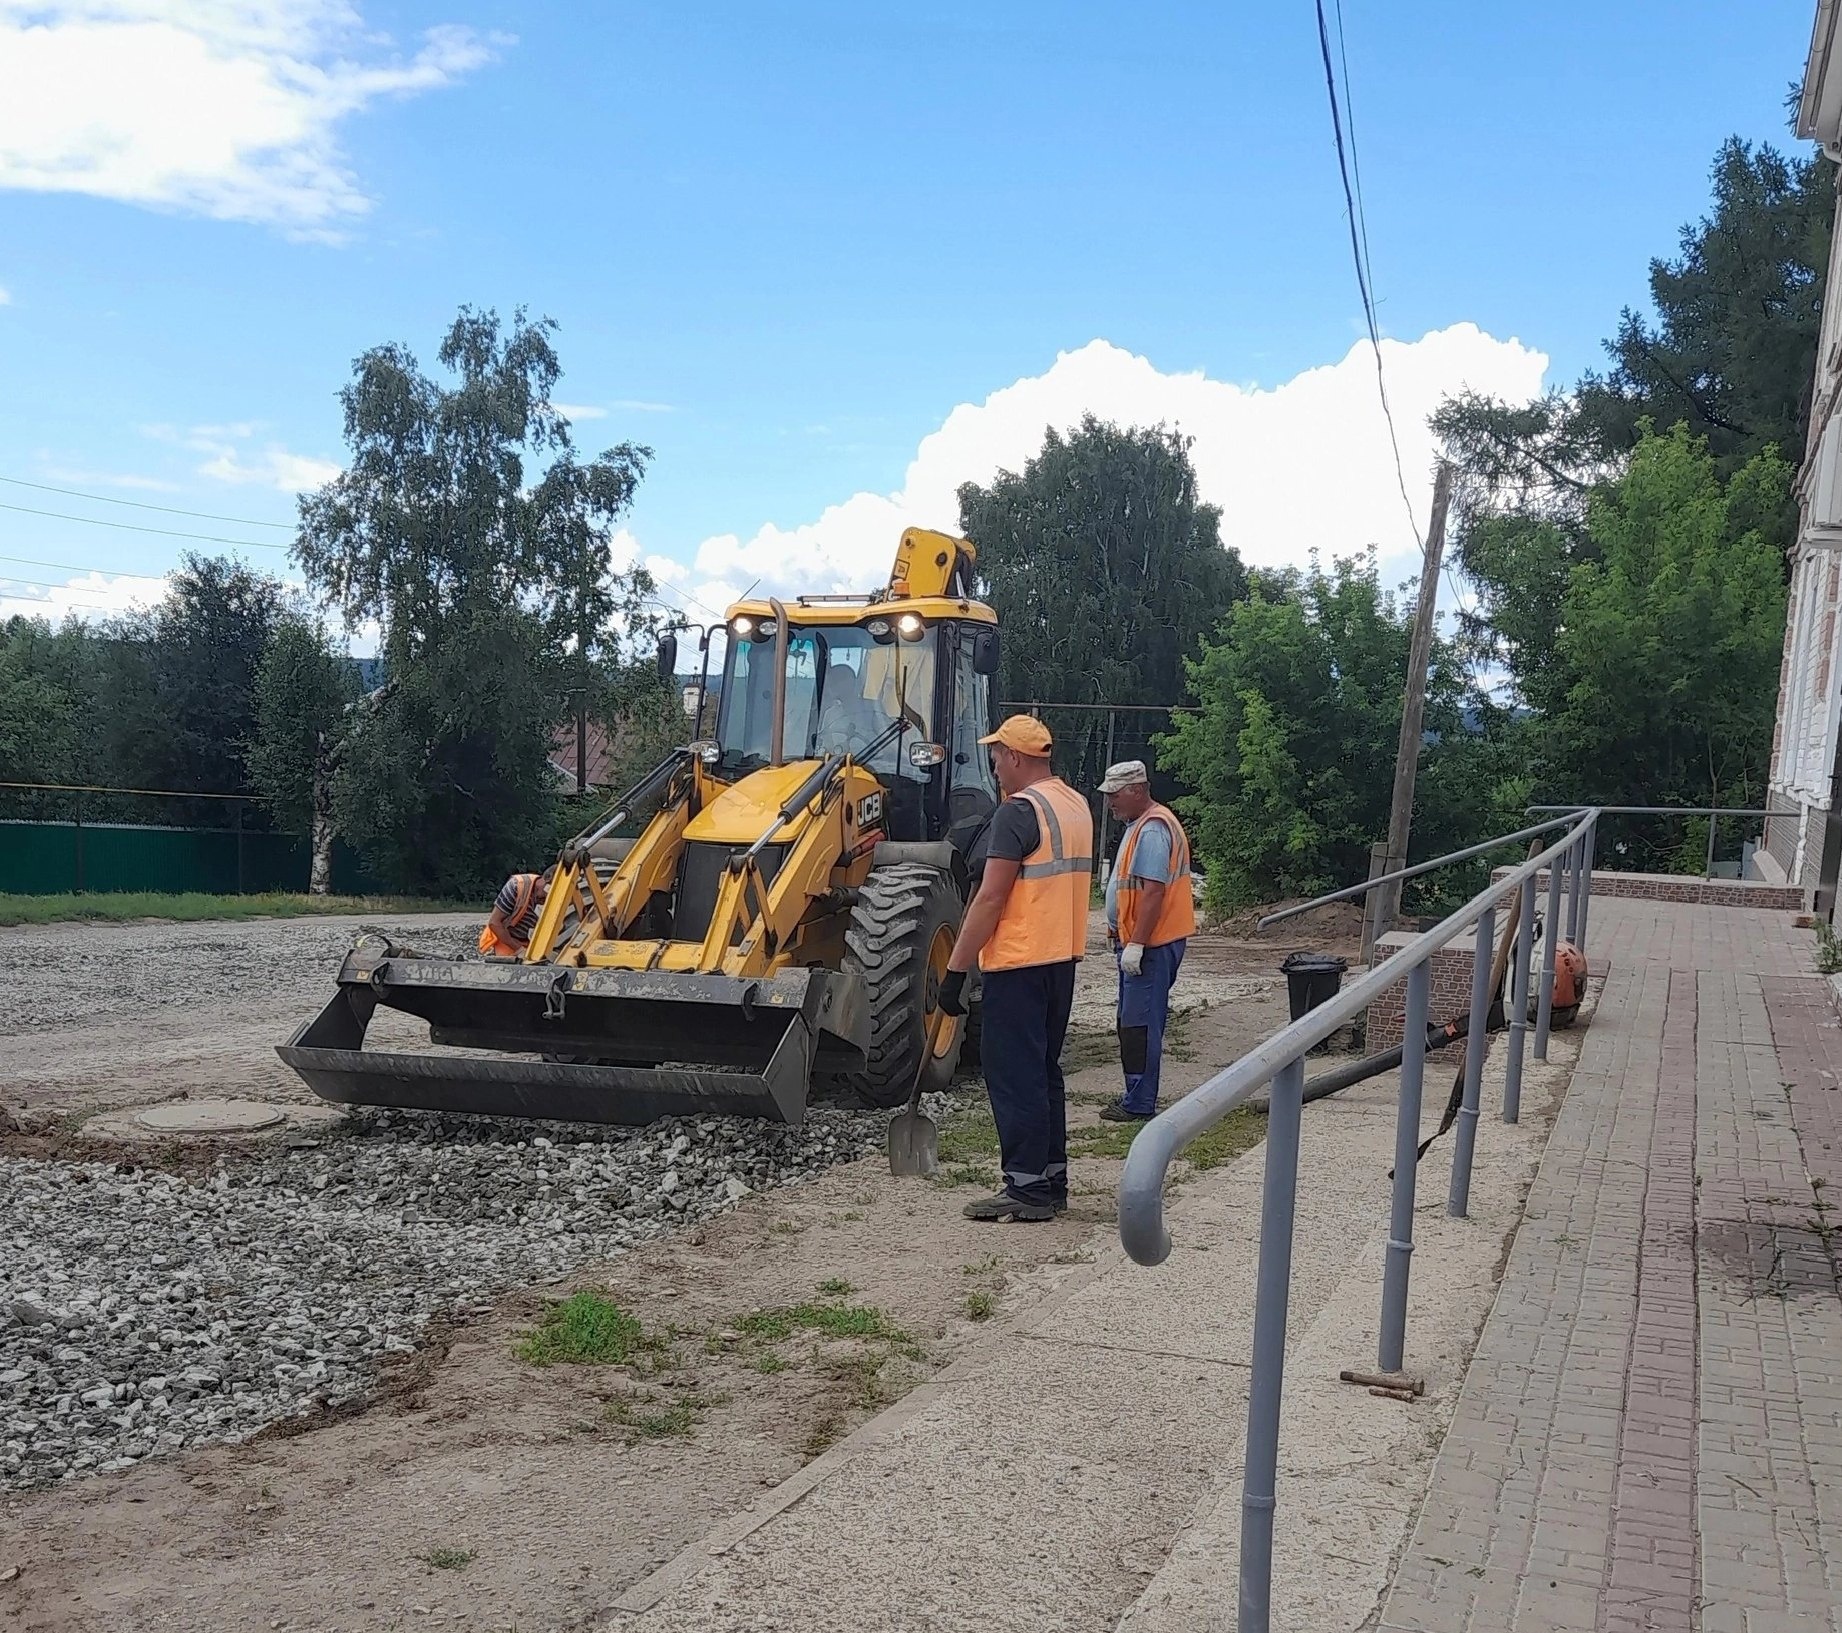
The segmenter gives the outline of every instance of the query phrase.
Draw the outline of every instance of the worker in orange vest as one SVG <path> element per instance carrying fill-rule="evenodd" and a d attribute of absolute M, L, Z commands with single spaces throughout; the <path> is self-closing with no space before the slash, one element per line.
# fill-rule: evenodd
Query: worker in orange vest
<path fill-rule="evenodd" d="M 1196 923 L 1189 841 L 1176 815 L 1152 798 L 1146 764 L 1135 759 L 1109 767 L 1099 787 L 1112 813 L 1124 826 L 1117 862 L 1109 876 L 1106 896 L 1110 946 L 1114 949 L 1119 971 L 1117 1027 L 1125 1093 L 1100 1111 L 1101 1118 L 1116 1122 L 1139 1122 L 1156 1114 L 1160 1083 L 1161 1055 L 1171 992 Z"/>
<path fill-rule="evenodd" d="M 543 874 L 517 873 L 508 878 L 498 893 L 490 916 L 478 939 L 479 950 L 490 956 L 521 957 L 534 932 L 555 870 L 553 866 Z"/>
<path fill-rule="evenodd" d="M 1004 800 L 992 819 L 980 885 L 969 905 L 940 989 L 939 1008 L 951 1015 L 964 1015 L 963 986 L 975 960 L 981 972 L 981 1061 L 1000 1144 L 1003 1187 L 995 1196 L 966 1205 L 966 1217 L 990 1222 L 1046 1221 L 1068 1206 L 1066 1095 L 1060 1059 L 1071 1011 L 1077 962 L 1084 955 L 1094 853 L 1092 817 L 1085 799 L 1051 772 L 1051 732 L 1034 716 L 1016 714 L 985 739 Z"/>

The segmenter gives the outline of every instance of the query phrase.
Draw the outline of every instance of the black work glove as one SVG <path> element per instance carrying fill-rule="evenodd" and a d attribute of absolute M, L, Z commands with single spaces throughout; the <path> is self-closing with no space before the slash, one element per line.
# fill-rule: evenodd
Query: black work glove
<path fill-rule="evenodd" d="M 967 1012 L 963 991 L 967 977 L 966 972 L 949 970 L 941 982 L 938 995 L 938 1008 L 940 1012 L 954 1018 L 963 1017 Z"/>

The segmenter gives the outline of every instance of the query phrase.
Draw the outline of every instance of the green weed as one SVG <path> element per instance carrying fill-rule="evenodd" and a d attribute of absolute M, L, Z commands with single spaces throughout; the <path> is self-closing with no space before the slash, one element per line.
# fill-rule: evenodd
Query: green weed
<path fill-rule="evenodd" d="M 537 1328 L 520 1340 L 514 1352 L 520 1359 L 538 1366 L 562 1362 L 601 1364 L 624 1364 L 639 1354 L 657 1351 L 659 1340 L 646 1336 L 640 1322 L 604 1296 L 584 1290 L 550 1307 Z"/>
<path fill-rule="evenodd" d="M 988 1320 L 994 1312 L 995 1302 L 992 1294 L 985 1290 L 977 1290 L 967 1294 L 965 1301 L 965 1309 L 968 1319 L 975 1322 L 982 1322 Z"/>
<path fill-rule="evenodd" d="M 461 1570 L 478 1558 L 475 1551 L 443 1546 L 433 1548 L 418 1557 L 424 1563 L 434 1569 L 443 1570 Z"/>
<path fill-rule="evenodd" d="M 484 904 L 393 897 L 313 896 L 289 893 L 239 895 L 200 893 L 117 892 L 43 895 L 0 894 L 0 927 L 74 921 L 123 921 L 157 919 L 178 921 L 237 920 L 276 917 L 367 914 L 386 912 L 393 914 L 447 913 L 472 910 L 484 913 Z"/>

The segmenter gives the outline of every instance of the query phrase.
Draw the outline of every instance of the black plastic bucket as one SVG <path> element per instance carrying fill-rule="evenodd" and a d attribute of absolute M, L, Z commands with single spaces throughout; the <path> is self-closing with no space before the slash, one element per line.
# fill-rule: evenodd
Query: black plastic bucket
<path fill-rule="evenodd" d="M 1322 953 L 1293 952 L 1279 966 L 1287 981 L 1290 1017 L 1294 1021 L 1339 993 L 1342 978 L 1348 967 L 1348 961 L 1341 957 Z"/>

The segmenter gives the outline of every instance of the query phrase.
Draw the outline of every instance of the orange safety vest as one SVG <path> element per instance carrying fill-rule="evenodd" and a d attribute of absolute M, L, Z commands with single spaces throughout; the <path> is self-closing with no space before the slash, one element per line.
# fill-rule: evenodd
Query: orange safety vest
<path fill-rule="evenodd" d="M 514 876 L 518 891 L 513 910 L 505 916 L 508 926 L 515 926 L 530 908 L 540 876 L 533 873 L 523 873 Z M 517 956 L 521 950 L 517 945 L 497 934 L 489 918 L 478 939 L 478 949 L 483 953 L 496 956 Z"/>
<path fill-rule="evenodd" d="M 1191 879 L 1190 845 L 1181 823 L 1167 807 L 1154 803 L 1128 831 L 1118 860 L 1119 888 L 1117 895 L 1118 938 L 1122 944 L 1163 945 L 1192 936 L 1197 928 Z M 1134 885 L 1130 865 L 1144 822 L 1162 821 L 1171 833 L 1171 875 L 1155 924 L 1143 927 L 1137 922 L 1143 885 Z"/>
<path fill-rule="evenodd" d="M 1027 787 L 1019 796 L 1035 806 L 1039 825 L 1039 843 L 1024 861 L 1004 904 L 995 931 L 979 957 L 982 971 L 1030 967 L 1078 959 L 1084 956 L 1094 856 L 1092 815 L 1085 800 L 1060 779 L 1050 778 Z"/>

